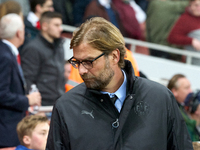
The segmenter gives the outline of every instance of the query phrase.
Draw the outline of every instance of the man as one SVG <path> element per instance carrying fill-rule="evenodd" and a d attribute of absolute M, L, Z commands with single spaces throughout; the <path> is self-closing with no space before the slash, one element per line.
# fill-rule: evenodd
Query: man
<path fill-rule="evenodd" d="M 198 92 L 190 93 L 189 93 L 185 100 L 184 105 L 185 103 L 185 111 L 186 109 L 188 116 L 189 114 L 190 122 L 186 122 L 191 138 L 192 141 L 199 141 L 200 139 L 200 91 L 196 91 Z"/>
<path fill-rule="evenodd" d="M 175 74 L 169 81 L 168 85 L 167 86 L 172 92 L 175 98 L 179 105 L 183 105 L 184 104 L 184 100 L 185 100 L 188 94 L 192 92 L 191 87 L 190 81 L 183 75 L 181 74 Z"/>
<path fill-rule="evenodd" d="M 42 97 L 42 105 L 53 105 L 56 100 L 60 96 L 65 93 L 65 89 L 64 68 L 64 56 L 63 41 L 60 37 L 62 30 L 61 26 L 62 24 L 62 17 L 59 13 L 53 12 L 45 12 L 41 17 L 41 33 L 32 41 L 25 46 L 22 51 L 21 56 L 22 62 L 22 66 L 27 84 L 28 90 L 32 84 L 36 84 L 36 85 L 40 92 Z"/>
<path fill-rule="evenodd" d="M 78 68 L 80 74 L 84 82 L 66 93 L 62 97 L 58 99 L 53 109 L 47 145 L 47 150 L 55 150 L 59 149 L 74 150 L 117 150 L 121 149 L 126 150 L 142 150 L 153 149 L 157 150 L 170 149 L 193 149 L 189 135 L 182 117 L 178 110 L 177 105 L 171 92 L 165 87 L 159 84 L 134 75 L 131 63 L 127 60 L 124 60 L 125 51 L 125 45 L 123 37 L 118 29 L 114 25 L 102 18 L 96 17 L 82 24 L 78 30 L 74 32 L 71 42 L 71 48 L 73 48 L 73 56 L 69 61 L 74 67 Z"/>
<path fill-rule="evenodd" d="M 31 11 L 29 12 L 27 18 L 26 16 L 24 20 L 25 26 L 25 40 L 23 46 L 25 45 L 32 40 L 38 35 L 40 29 L 40 25 L 39 20 L 41 17 L 42 13 L 46 12 L 47 11 L 54 11 L 53 5 L 53 1 L 51 0 L 29 0 L 30 6 Z M 22 48 L 23 47 L 20 47 L 20 53 Z"/>
<path fill-rule="evenodd" d="M 191 85 L 188 79 L 182 74 L 175 74 L 169 81 L 168 85 L 167 86 L 172 92 L 174 96 L 179 107 L 181 113 L 186 123 L 192 141 L 196 141 L 198 139 L 199 141 L 199 138 L 195 136 L 194 138 L 192 134 L 191 134 L 193 130 L 196 130 L 196 122 L 193 121 L 186 111 L 184 107 L 185 107 L 184 101 L 186 100 L 188 94 L 192 92 L 191 87 Z M 191 131 L 191 127 L 192 125 L 193 129 Z"/>
<path fill-rule="evenodd" d="M 41 97 L 39 92 L 36 92 L 29 95 L 25 96 L 25 91 L 24 86 L 25 84 L 21 67 L 20 66 L 20 61 L 21 60 L 17 59 L 18 53 L 17 48 L 23 43 L 24 39 L 24 27 L 22 19 L 19 15 L 15 14 L 10 14 L 3 16 L 0 22 L 0 36 L 2 40 L 0 42 L 0 148 L 16 146 L 20 143 L 17 136 L 16 127 L 19 121 L 24 117 L 26 112 L 28 109 L 29 105 L 41 105 Z"/>

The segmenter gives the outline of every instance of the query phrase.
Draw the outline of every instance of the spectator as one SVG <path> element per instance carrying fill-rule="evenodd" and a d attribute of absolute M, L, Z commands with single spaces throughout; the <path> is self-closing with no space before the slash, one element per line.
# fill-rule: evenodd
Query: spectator
<path fill-rule="evenodd" d="M 5 15 L 11 13 L 15 13 L 19 15 L 23 18 L 23 15 L 21 7 L 19 3 L 15 1 L 7 1 L 0 4 L 0 19 Z"/>
<path fill-rule="evenodd" d="M 26 45 L 23 49 L 21 53 L 22 63 L 22 67 L 27 84 L 28 90 L 29 91 L 31 85 L 35 83 L 41 93 L 42 99 L 42 105 L 53 105 L 56 99 L 65 93 L 65 89 L 64 68 L 64 56 L 63 41 L 60 37 L 62 30 L 62 18 L 61 14 L 54 12 L 44 12 L 40 19 L 41 25 L 41 33 L 32 41 Z"/>
<path fill-rule="evenodd" d="M 40 23 L 39 21 L 42 14 L 43 13 L 47 11 L 54 11 L 53 6 L 53 1 L 51 0 L 29 0 L 30 6 L 31 11 L 29 12 L 27 18 L 26 16 L 24 20 L 25 26 L 25 39 L 24 43 L 22 47 L 20 47 L 20 54 L 24 45 L 25 45 L 30 41 L 34 39 L 38 34 L 40 29 Z"/>
<path fill-rule="evenodd" d="M 125 34 L 123 25 L 122 24 L 120 21 L 120 19 L 118 13 L 110 0 L 105 1 L 103 0 L 92 0 L 88 5 L 85 10 L 84 16 L 82 20 L 84 21 L 93 17 L 101 17 L 109 21 L 115 25 L 115 26 L 121 30 L 121 32 Z"/>
<path fill-rule="evenodd" d="M 200 139 L 200 92 L 198 91 L 194 93 L 189 93 L 185 100 L 185 108 L 189 116 L 190 120 L 186 120 L 186 124 L 188 128 L 188 130 L 190 134 L 192 141 L 199 141 Z"/>
<path fill-rule="evenodd" d="M 30 10 L 29 5 L 29 0 L 0 0 L 0 3 L 2 3 L 10 1 L 14 1 L 18 3 L 17 5 L 21 4 L 20 5 L 21 8 L 22 6 L 22 11 L 24 15 L 28 15 L 27 14 L 29 11 Z M 16 4 L 12 4 L 8 7 L 17 7 L 13 5 L 15 5 Z"/>
<path fill-rule="evenodd" d="M 182 74 L 175 74 L 169 81 L 168 85 L 167 86 L 172 92 L 175 97 L 177 102 L 178 102 L 179 105 L 184 105 L 184 101 L 189 93 L 192 92 L 191 87 L 190 81 Z"/>
<path fill-rule="evenodd" d="M 148 5 L 147 14 L 146 26 L 147 38 L 146 40 L 153 43 L 165 45 L 170 46 L 174 46 L 170 44 L 169 44 L 167 40 L 168 35 L 173 25 L 181 14 L 183 13 L 185 8 L 188 4 L 188 1 L 186 0 L 151 0 Z M 182 57 L 164 52 L 159 51 L 151 49 L 150 52 L 150 54 L 154 56 L 159 57 L 176 60 L 178 61 L 182 61 Z"/>
<path fill-rule="evenodd" d="M 73 22 L 74 26 L 78 26 L 76 27 L 80 26 L 83 21 L 83 17 L 85 12 L 85 10 L 88 5 L 92 0 L 75 0 L 73 7 L 72 14 L 73 12 Z"/>
<path fill-rule="evenodd" d="M 24 118 L 18 123 L 17 127 L 17 131 L 18 135 L 21 145 L 18 145 L 15 150 L 45 150 L 47 139 L 48 134 L 49 130 L 49 121 L 47 117 L 36 115 L 32 115 Z"/>
<path fill-rule="evenodd" d="M 0 117 L 0 148 L 11 147 L 18 146 L 19 142 L 16 131 L 16 127 L 18 122 L 25 116 L 25 114 L 28 109 L 29 105 L 41 105 L 41 97 L 39 92 L 35 92 L 29 95 L 25 96 L 25 84 L 22 70 L 20 66 L 20 62 L 17 48 L 23 43 L 24 39 L 24 27 L 22 19 L 19 15 L 11 13 L 6 15 L 1 18 L 0 23 L 0 36 L 2 39 L 0 42 Z"/>
<path fill-rule="evenodd" d="M 144 34 L 143 34 L 138 21 L 136 17 L 136 13 L 129 1 L 119 0 L 112 0 L 112 1 L 118 12 L 119 13 L 120 21 L 123 25 L 125 33 L 124 36 L 135 39 L 143 40 L 145 39 Z"/>
<path fill-rule="evenodd" d="M 184 75 L 180 74 L 175 74 L 170 80 L 168 84 L 168 87 L 172 92 L 176 99 L 178 105 L 180 109 L 182 115 L 184 119 L 186 124 L 191 137 L 192 141 L 194 141 L 198 139 L 198 136 L 197 138 L 195 134 L 194 137 L 192 134 L 194 130 L 196 130 L 195 122 L 190 118 L 184 107 L 186 107 L 185 106 L 184 102 L 188 94 L 192 92 L 190 83 L 189 81 Z"/>
<path fill-rule="evenodd" d="M 169 35 L 168 39 L 169 43 L 174 44 L 181 46 L 182 46 L 186 49 L 191 51 L 195 51 L 199 52 L 200 50 L 200 1 L 198 0 L 190 0 L 188 7 L 186 8 L 184 13 L 182 14 L 173 27 Z M 200 58 L 192 58 L 192 64 L 199 65 L 200 67 Z"/>
<path fill-rule="evenodd" d="M 73 4 L 73 1 L 76 1 L 74 0 L 53 0 L 53 4 L 55 11 L 62 14 L 63 18 L 62 17 L 63 23 L 63 24 L 72 25 L 73 25 L 73 16 L 72 11 L 73 13 L 73 6 L 72 8 Z"/>
<path fill-rule="evenodd" d="M 46 150 L 52 150 L 63 149 L 78 150 L 82 149 L 87 150 L 102 149 L 100 150 L 111 149 L 109 150 L 130 149 L 146 150 L 152 148 L 157 150 L 170 149 L 192 150 L 192 144 L 185 124 L 172 94 L 166 87 L 155 82 L 135 76 L 130 61 L 124 59 L 126 51 L 124 40 L 122 35 L 116 27 L 108 21 L 99 17 L 94 17 L 81 25 L 79 29 L 74 32 L 70 46 L 73 50 L 73 57 L 69 60 L 73 66 L 78 69 L 81 76 L 84 82 L 63 95 L 57 100 L 53 110 Z"/>

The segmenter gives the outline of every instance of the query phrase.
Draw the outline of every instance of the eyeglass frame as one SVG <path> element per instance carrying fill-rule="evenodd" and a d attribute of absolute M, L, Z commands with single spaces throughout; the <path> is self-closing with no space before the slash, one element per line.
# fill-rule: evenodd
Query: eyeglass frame
<path fill-rule="evenodd" d="M 81 63 L 86 69 L 92 69 L 93 67 L 93 62 L 99 58 L 105 55 L 106 53 L 103 52 L 103 53 L 92 60 L 84 60 L 80 61 L 78 60 L 75 61 L 71 60 L 75 58 L 73 57 L 68 60 L 68 61 L 73 67 L 77 69 L 78 67 L 77 68 L 76 63 L 79 67 Z M 91 66 L 91 68 L 89 67 L 90 68 L 86 67 L 83 63 L 85 62 L 90 62 Z"/>

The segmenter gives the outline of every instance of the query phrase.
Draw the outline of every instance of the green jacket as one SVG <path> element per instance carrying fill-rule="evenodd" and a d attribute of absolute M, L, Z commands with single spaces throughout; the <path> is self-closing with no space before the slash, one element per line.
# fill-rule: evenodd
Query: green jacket
<path fill-rule="evenodd" d="M 187 127 L 188 130 L 192 141 L 199 141 L 199 135 L 198 131 L 196 127 L 196 121 L 192 119 L 189 118 L 187 114 L 186 114 L 184 109 L 183 106 L 181 106 L 179 107 L 182 115 L 186 123 Z"/>
<path fill-rule="evenodd" d="M 146 27 L 147 35 L 147 41 L 150 42 L 165 45 L 172 46 L 167 42 L 167 38 L 170 31 L 175 22 L 181 14 L 185 11 L 185 7 L 188 5 L 188 1 L 184 0 L 180 1 L 162 0 L 154 0 L 150 1 L 148 6 L 147 13 Z"/>

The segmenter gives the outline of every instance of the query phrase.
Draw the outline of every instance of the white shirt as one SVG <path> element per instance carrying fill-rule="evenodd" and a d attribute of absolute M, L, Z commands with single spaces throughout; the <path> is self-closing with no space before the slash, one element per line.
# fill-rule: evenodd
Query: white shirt
<path fill-rule="evenodd" d="M 112 0 L 98 0 L 101 5 L 108 9 L 112 6 L 110 6 L 111 1 Z"/>
<path fill-rule="evenodd" d="M 29 12 L 27 18 L 28 21 L 35 27 L 36 27 L 36 25 L 39 20 L 39 19 L 33 12 Z"/>
<path fill-rule="evenodd" d="M 133 0 L 131 2 L 130 0 L 130 5 L 135 11 L 136 15 L 136 19 L 137 19 L 139 23 L 142 23 L 146 21 L 146 13 L 142 10 L 140 6 L 136 4 L 137 3 Z"/>
<path fill-rule="evenodd" d="M 10 42 L 4 39 L 1 41 L 10 47 L 13 54 L 13 55 L 17 57 L 17 56 L 19 53 L 17 48 L 15 47 L 17 46 L 15 46 Z"/>

